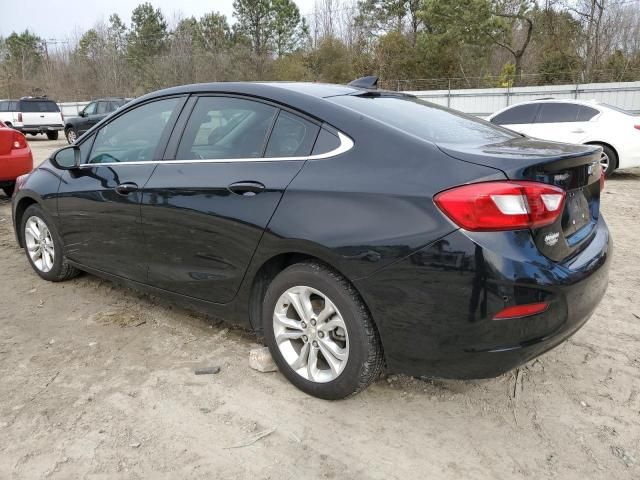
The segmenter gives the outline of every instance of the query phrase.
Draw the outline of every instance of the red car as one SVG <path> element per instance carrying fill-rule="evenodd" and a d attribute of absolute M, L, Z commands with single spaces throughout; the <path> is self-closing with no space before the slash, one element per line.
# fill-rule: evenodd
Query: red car
<path fill-rule="evenodd" d="M 33 159 L 31 150 L 23 134 L 11 128 L 7 127 L 4 123 L 0 122 L 0 186 L 7 196 L 11 197 L 14 190 L 16 179 L 22 175 L 29 173 L 33 168 Z"/>

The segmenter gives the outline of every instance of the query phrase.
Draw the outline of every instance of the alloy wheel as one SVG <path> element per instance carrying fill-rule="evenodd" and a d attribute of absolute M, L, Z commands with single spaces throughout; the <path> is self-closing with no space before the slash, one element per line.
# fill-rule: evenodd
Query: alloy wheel
<path fill-rule="evenodd" d="M 52 236 L 50 231 L 45 222 L 40 218 L 36 216 L 31 216 L 25 224 L 25 230 L 24 234 L 25 242 L 28 254 L 36 268 L 44 273 L 49 272 L 53 267 L 55 259 L 55 250 Z"/>
<path fill-rule="evenodd" d="M 603 151 L 601 154 L 600 162 L 601 166 L 603 172 L 606 172 L 609 166 L 610 160 L 609 161 L 609 156 Z"/>
<path fill-rule="evenodd" d="M 69 143 L 72 144 L 76 141 L 77 137 L 75 130 L 71 129 L 67 131 L 67 138 Z"/>
<path fill-rule="evenodd" d="M 307 286 L 296 286 L 290 288 L 283 293 L 276 304 L 273 316 L 274 336 L 279 350 L 288 365 L 299 375 L 312 382 L 323 383 L 335 380 L 344 370 L 349 358 L 349 341 L 347 329 L 342 316 L 333 302 L 322 292 Z"/>

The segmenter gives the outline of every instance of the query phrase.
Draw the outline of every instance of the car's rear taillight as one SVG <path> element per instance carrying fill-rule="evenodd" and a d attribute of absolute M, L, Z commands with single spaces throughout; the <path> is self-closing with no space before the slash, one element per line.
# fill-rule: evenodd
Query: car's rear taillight
<path fill-rule="evenodd" d="M 541 303 L 536 303 L 512 306 L 511 307 L 507 307 L 502 310 L 493 317 L 493 320 L 506 320 L 526 317 L 542 313 L 548 309 L 549 304 L 545 302 L 539 302 Z"/>
<path fill-rule="evenodd" d="M 464 185 L 441 192 L 434 197 L 434 202 L 455 224 L 469 231 L 495 231 L 537 228 L 554 223 L 562 211 L 566 191 L 554 186 L 532 181 L 497 181 Z"/>
<path fill-rule="evenodd" d="M 60 115 L 62 123 L 64 123 L 64 116 L 62 112 L 60 112 Z"/>
<path fill-rule="evenodd" d="M 18 113 L 18 117 L 17 115 L 18 120 L 17 121 L 21 123 L 22 121 L 23 123 L 23 118 L 22 113 Z"/>
<path fill-rule="evenodd" d="M 638 130 L 640 130 L 640 124 L 636 124 L 638 125 L 634 125 L 634 128 Z"/>
<path fill-rule="evenodd" d="M 15 131 L 13 134 L 12 149 L 20 149 L 25 148 L 27 147 L 27 143 L 26 139 L 22 133 Z"/>

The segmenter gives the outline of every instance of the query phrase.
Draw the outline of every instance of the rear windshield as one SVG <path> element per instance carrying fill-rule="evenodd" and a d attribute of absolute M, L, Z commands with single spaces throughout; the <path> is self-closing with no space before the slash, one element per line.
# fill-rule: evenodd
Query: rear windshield
<path fill-rule="evenodd" d="M 521 136 L 516 133 L 502 128 L 480 119 L 470 116 L 409 96 L 375 96 L 347 95 L 328 98 L 332 102 L 346 107 L 422 139 L 435 143 L 474 145 L 483 145 L 502 142 Z"/>
<path fill-rule="evenodd" d="M 617 112 L 630 116 L 637 116 L 637 115 L 631 112 L 615 106 L 609 104 L 603 103 L 599 104 L 601 105 Z"/>
<path fill-rule="evenodd" d="M 20 103 L 20 112 L 60 112 L 58 105 L 52 101 L 41 100 L 21 100 Z"/>

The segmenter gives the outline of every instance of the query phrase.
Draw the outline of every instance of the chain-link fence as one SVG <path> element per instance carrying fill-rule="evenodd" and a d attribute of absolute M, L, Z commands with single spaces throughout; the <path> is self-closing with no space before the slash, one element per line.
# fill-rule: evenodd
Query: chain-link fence
<path fill-rule="evenodd" d="M 588 83 L 608 83 L 640 81 L 640 68 L 622 68 L 614 70 L 598 70 L 588 74 L 573 72 L 561 72 L 530 74 L 524 74 L 518 79 L 513 75 L 487 75 L 480 77 L 460 77 L 416 79 L 380 79 L 380 88 L 399 91 L 444 90 L 467 89 L 506 88 L 533 86 L 564 85 L 576 85 Z"/>

